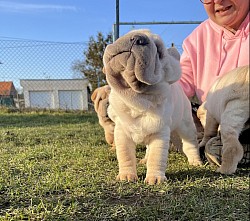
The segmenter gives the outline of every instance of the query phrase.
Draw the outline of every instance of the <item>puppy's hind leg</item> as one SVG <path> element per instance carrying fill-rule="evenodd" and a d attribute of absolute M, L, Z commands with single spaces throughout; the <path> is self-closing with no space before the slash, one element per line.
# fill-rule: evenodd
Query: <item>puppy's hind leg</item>
<path fill-rule="evenodd" d="M 199 153 L 197 137 L 197 131 L 195 125 L 191 116 L 189 120 L 184 120 L 180 126 L 176 130 L 182 140 L 183 146 L 183 151 L 186 156 L 187 156 L 189 164 L 192 165 L 196 166 L 201 165 L 203 164 L 200 157 Z"/>
<path fill-rule="evenodd" d="M 202 165 L 202 163 L 199 152 L 198 146 L 197 135 L 197 131 L 191 114 L 187 116 L 186 116 L 179 127 L 176 130 L 176 131 L 179 135 L 182 141 L 183 146 L 182 148 L 185 155 L 187 156 L 189 164 L 195 166 Z"/>
<path fill-rule="evenodd" d="M 225 111 L 222 115 L 221 120 L 221 127 L 220 129 L 221 133 L 221 137 L 223 145 L 222 150 L 222 163 L 220 168 L 216 171 L 225 174 L 231 174 L 235 172 L 237 168 L 238 162 L 242 159 L 243 155 L 243 148 L 238 139 L 240 132 L 241 132 L 245 122 L 246 122 L 249 116 L 249 108 L 246 104 L 245 106 L 246 108 L 239 109 L 239 107 L 242 107 L 242 104 L 235 104 L 236 101 L 229 103 L 228 104 Z M 240 102 L 239 100 L 238 103 Z"/>
<path fill-rule="evenodd" d="M 145 164 L 146 166 L 147 162 L 149 153 L 149 145 L 147 145 L 146 148 L 146 153 L 143 159 L 140 160 L 139 164 Z"/>

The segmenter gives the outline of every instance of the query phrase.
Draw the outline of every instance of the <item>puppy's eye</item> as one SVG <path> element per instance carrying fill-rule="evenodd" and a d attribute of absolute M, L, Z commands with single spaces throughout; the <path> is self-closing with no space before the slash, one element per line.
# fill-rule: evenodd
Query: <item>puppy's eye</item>
<path fill-rule="evenodd" d="M 140 36 L 136 35 L 134 36 L 129 40 L 135 45 L 143 45 L 141 46 L 146 45 L 149 43 L 149 39 L 145 36 Z"/>
<path fill-rule="evenodd" d="M 148 43 L 143 39 L 138 39 L 136 42 L 137 45 L 146 45 Z"/>

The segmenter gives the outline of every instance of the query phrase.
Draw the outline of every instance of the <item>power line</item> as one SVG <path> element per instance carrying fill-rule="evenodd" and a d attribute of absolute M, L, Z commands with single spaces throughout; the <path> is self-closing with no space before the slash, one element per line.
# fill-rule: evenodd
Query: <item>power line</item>
<path fill-rule="evenodd" d="M 52 46 L 67 45 L 86 45 L 86 43 L 80 43 L 78 42 L 74 43 L 58 42 L 52 43 L 44 42 L 43 44 L 39 44 L 25 45 L 12 46 L 0 47 L 0 49 L 9 49 L 24 48 L 28 48 L 41 47 Z M 1 43 L 1 39 L 0 41 Z"/>
<path fill-rule="evenodd" d="M 201 21 L 164 21 L 160 22 L 158 21 L 154 21 L 152 22 L 119 22 L 119 25 L 164 25 L 168 24 L 169 25 L 184 24 L 199 24 L 203 22 Z"/>
<path fill-rule="evenodd" d="M 200 24 L 204 21 L 161 21 L 143 22 L 119 22 L 119 9 L 117 9 L 117 22 L 119 23 L 114 23 L 113 26 L 113 39 L 116 40 L 119 36 L 119 26 L 122 25 L 155 25 L 185 25 L 190 24 L 188 25 L 196 24 Z"/>

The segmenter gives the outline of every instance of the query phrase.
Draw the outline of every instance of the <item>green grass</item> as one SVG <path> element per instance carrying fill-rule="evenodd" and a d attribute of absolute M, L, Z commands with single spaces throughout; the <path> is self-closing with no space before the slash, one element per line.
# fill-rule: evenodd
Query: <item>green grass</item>
<path fill-rule="evenodd" d="M 221 175 L 214 172 L 216 168 L 207 165 L 198 168 L 189 166 L 184 155 L 174 152 L 170 153 L 166 172 L 167 180 L 164 184 L 153 186 L 145 185 L 143 181 L 147 170 L 143 165 L 138 165 L 138 171 L 139 181 L 135 183 L 121 182 L 115 181 L 118 169 L 115 153 L 111 152 L 105 141 L 103 130 L 99 125 L 96 115 L 92 113 L 34 112 L 24 113 L 1 111 L 0 116 L 0 220 L 153 220 L 219 220 L 249 220 L 249 168 L 240 168 L 235 175 L 227 176 Z M 139 146 L 137 153 L 138 160 L 144 156 L 145 150 L 143 146 Z"/>

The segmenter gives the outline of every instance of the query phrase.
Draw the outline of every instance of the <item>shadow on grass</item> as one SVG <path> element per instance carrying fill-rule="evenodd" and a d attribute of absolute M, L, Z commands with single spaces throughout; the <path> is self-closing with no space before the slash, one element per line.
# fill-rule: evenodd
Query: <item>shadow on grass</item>
<path fill-rule="evenodd" d="M 100 216 L 111 217 L 115 220 L 157 220 L 183 220 L 203 220 L 204 217 L 210 217 L 205 220 L 212 220 L 216 219 L 221 220 L 225 220 L 232 213 L 232 220 L 236 220 L 241 216 L 241 220 L 245 220 L 249 213 L 248 209 L 247 196 L 249 196 L 249 190 L 245 189 L 239 191 L 239 189 L 232 186 L 227 186 L 223 188 L 212 185 L 194 186 L 196 185 L 184 186 L 173 185 L 163 190 L 157 190 L 153 187 L 137 187 L 127 183 L 115 186 L 107 191 L 104 191 L 96 198 L 77 197 L 78 205 L 85 205 L 79 210 L 86 211 L 84 218 L 94 219 L 93 220 L 100 218 Z M 124 193 L 118 192 L 123 189 Z M 225 207 L 227 211 L 225 214 Z"/>
<path fill-rule="evenodd" d="M 175 172 L 168 172 L 167 170 L 166 175 L 167 179 L 174 181 L 175 180 L 182 181 L 188 179 L 194 180 L 197 179 L 208 178 L 212 181 L 217 180 L 220 178 L 224 178 L 229 177 L 234 178 L 241 177 L 245 177 L 250 175 L 250 169 L 249 165 L 248 167 L 241 168 L 243 167 L 238 168 L 235 174 L 230 175 L 226 175 L 216 172 L 217 167 L 215 166 L 209 166 L 208 165 L 209 169 L 204 166 L 203 167 L 191 169 L 183 170 Z"/>

